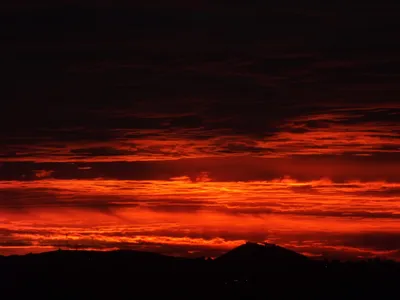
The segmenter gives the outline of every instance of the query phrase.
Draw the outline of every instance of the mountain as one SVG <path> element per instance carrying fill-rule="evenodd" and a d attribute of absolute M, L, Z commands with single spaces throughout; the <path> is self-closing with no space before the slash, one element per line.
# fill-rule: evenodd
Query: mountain
<path fill-rule="evenodd" d="M 234 267 L 245 267 L 249 268 L 254 267 L 276 266 L 305 264 L 310 262 L 310 259 L 305 256 L 293 251 L 274 244 L 264 243 L 263 244 L 259 243 L 247 242 L 247 243 L 239 246 L 224 254 L 216 259 L 216 262 Z"/>

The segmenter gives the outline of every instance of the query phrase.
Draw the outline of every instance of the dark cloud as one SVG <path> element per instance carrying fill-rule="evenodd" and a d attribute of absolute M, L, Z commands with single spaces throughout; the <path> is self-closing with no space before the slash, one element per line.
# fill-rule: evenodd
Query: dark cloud
<path fill-rule="evenodd" d="M 208 172 L 214 181 L 234 181 L 267 180 L 288 176 L 301 180 L 314 180 L 323 177 L 329 178 L 335 182 L 342 182 L 350 180 L 372 181 L 383 180 L 396 183 L 399 179 L 397 155 L 382 154 L 371 156 L 361 156 L 347 155 L 335 156 L 323 155 L 315 156 L 311 155 L 295 156 L 289 159 L 283 158 L 260 158 L 248 156 L 239 156 L 235 157 L 184 159 L 169 161 L 114 162 L 51 163 L 5 162 L 0 169 L 0 180 L 37 180 L 34 170 L 53 170 L 52 177 L 56 179 L 89 179 L 102 178 L 128 180 L 163 180 L 186 175 L 194 180 L 201 172 Z M 299 191 L 308 188 L 303 186 L 293 188 Z"/>
<path fill-rule="evenodd" d="M 343 244 L 347 246 L 359 247 L 366 248 L 374 250 L 400 250 L 400 232 L 390 233 L 374 233 L 357 234 L 345 236 L 343 240 L 344 240 Z"/>
<path fill-rule="evenodd" d="M 56 188 L 26 188 L 17 190 L 13 189 L 2 189 L 0 192 L 0 206 L 2 210 L 23 211 L 28 211 L 34 209 L 57 209 L 70 208 L 88 210 L 99 211 L 103 213 L 113 215 L 113 211 L 118 208 L 135 207 L 139 205 L 135 203 L 134 199 L 126 203 L 121 203 L 115 204 L 122 198 L 119 196 L 103 196 L 99 195 L 93 196 L 87 196 L 83 195 L 77 198 L 76 195 L 69 194 Z"/>
<path fill-rule="evenodd" d="M 184 203 L 180 205 L 176 204 L 161 204 L 148 206 L 149 209 L 153 211 L 157 211 L 173 213 L 181 212 L 182 213 L 191 213 L 204 209 L 204 205 L 200 205 Z"/>
<path fill-rule="evenodd" d="M 395 123 L 398 106 L 395 101 L 398 96 L 396 65 L 400 63 L 397 56 L 396 25 L 400 25 L 390 9 L 378 10 L 368 7 L 349 12 L 340 8 L 316 6 L 309 10 L 293 4 L 289 6 L 264 4 L 242 5 L 230 3 L 228 10 L 218 5 L 202 4 L 186 5 L 180 2 L 170 7 L 142 4 L 129 4 L 126 8 L 104 4 L 59 6 L 48 3 L 35 9 L 4 10 L 2 14 L 9 38 L 2 49 L 4 70 L 16 101 L 8 101 L 0 117 L 2 147 L 0 155 L 4 160 L 58 161 L 100 159 L 109 156 L 119 160 L 172 159 L 183 156 L 248 154 L 253 155 L 294 155 L 302 147 L 316 150 L 314 146 L 300 144 L 290 149 L 267 139 L 276 135 L 285 144 L 280 132 L 308 133 L 315 129 L 328 128 L 333 131 L 331 120 L 308 121 L 303 128 L 293 127 L 298 119 L 314 114 L 327 114 L 333 109 L 353 107 L 372 108 L 376 110 L 347 110 L 348 117 L 332 123 L 361 127 L 373 121 L 377 138 L 387 137 L 390 127 Z M 394 130 L 391 137 L 393 144 L 383 141 L 372 148 L 358 149 L 363 153 L 374 151 L 396 152 L 398 148 L 398 132 Z M 172 151 L 167 145 L 177 139 L 186 140 L 185 148 Z M 352 151 L 341 144 L 337 149 L 332 145 L 334 154 Z M 158 148 L 153 145 L 136 142 L 158 140 Z M 206 140 L 208 146 L 196 143 L 198 139 Z M 253 141 L 252 145 L 241 144 L 246 139 Z M 230 137 L 232 141 L 220 140 L 221 136 Z M 361 147 L 358 142 L 351 147 Z M 374 134 L 364 131 L 360 134 Z"/>
<path fill-rule="evenodd" d="M 113 147 L 100 147 L 96 148 L 90 148 L 74 149 L 70 151 L 71 153 L 76 154 L 84 158 L 88 156 L 114 156 L 127 155 L 134 154 L 134 152 L 132 151 L 124 151 L 112 148 Z"/>

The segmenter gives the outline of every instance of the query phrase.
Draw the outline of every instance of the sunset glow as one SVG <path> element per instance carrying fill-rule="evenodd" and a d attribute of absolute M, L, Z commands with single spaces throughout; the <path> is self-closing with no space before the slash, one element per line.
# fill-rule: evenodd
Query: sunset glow
<path fill-rule="evenodd" d="M 356 181 L 336 183 L 326 178 L 312 181 L 300 181 L 287 177 L 266 181 L 218 182 L 210 181 L 207 174 L 201 174 L 195 182 L 184 176 L 167 180 L 152 181 L 138 180 L 59 180 L 49 179 L 33 181 L 1 181 L 2 194 L 8 194 L 9 202 L 3 202 L 1 215 L 3 238 L 7 238 L 11 245 L 2 245 L 1 252 L 28 252 L 32 249 L 55 247 L 73 247 L 97 249 L 133 248 L 157 250 L 159 246 L 169 246 L 180 255 L 195 253 L 211 254 L 226 250 L 249 239 L 258 241 L 271 240 L 300 251 L 317 255 L 336 251 L 343 248 L 360 256 L 378 254 L 397 258 L 395 249 L 370 249 L 367 241 L 381 234 L 389 238 L 400 230 L 400 206 L 397 200 L 400 184 L 381 181 L 362 182 Z M 174 245 L 183 248 L 182 252 L 173 249 Z"/>
<path fill-rule="evenodd" d="M 312 10 L 296 4 L 277 6 L 258 1 L 255 7 L 233 3 L 224 5 L 185 1 L 165 4 L 159 1 L 160 8 L 140 1 L 125 1 L 126 8 L 112 7 L 104 2 L 93 4 L 93 10 L 79 7 L 80 1 L 70 1 L 68 8 L 55 8 L 57 1 L 44 1 L 42 6 L 24 0 L 22 5 L 4 5 L 5 33 L 8 38 L 2 48 L 5 93 L 0 111 L 0 254 L 21 254 L 63 248 L 99 250 L 140 249 L 183 256 L 216 256 L 246 241 L 269 241 L 314 257 L 363 258 L 377 255 L 400 260 L 400 47 L 396 44 L 398 33 L 388 20 L 395 9 L 358 8 L 321 6 Z"/>

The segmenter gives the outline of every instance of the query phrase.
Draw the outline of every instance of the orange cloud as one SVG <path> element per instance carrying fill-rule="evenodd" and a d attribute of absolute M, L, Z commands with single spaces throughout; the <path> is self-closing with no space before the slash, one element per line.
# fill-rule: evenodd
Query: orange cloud
<path fill-rule="evenodd" d="M 207 172 L 202 172 L 196 177 L 196 181 L 199 182 L 208 182 L 212 180 L 209 176 L 209 173 Z"/>
<path fill-rule="evenodd" d="M 52 170 L 35 170 L 35 176 L 38 178 L 44 178 L 51 177 L 51 175 L 55 172 Z"/>
<path fill-rule="evenodd" d="M 203 174 L 206 180 L 191 181 L 187 176 L 164 181 L 138 180 L 64 180 L 46 179 L 35 181 L 0 181 L 1 208 L 0 213 L 2 240 L 7 242 L 0 249 L 15 247 L 24 242 L 24 246 L 65 246 L 67 233 L 69 242 L 74 243 L 80 247 L 109 249 L 146 247 L 156 249 L 156 244 L 190 250 L 224 251 L 249 239 L 257 240 L 274 239 L 280 243 L 295 248 L 302 236 L 315 239 L 304 252 L 324 253 L 326 247 L 348 247 L 345 241 L 340 245 L 333 244 L 336 239 L 326 240 L 326 236 L 334 234 L 340 237 L 371 232 L 381 235 L 400 233 L 400 208 L 399 204 L 400 184 L 395 182 L 375 181 L 366 182 L 360 181 L 334 182 L 327 178 L 303 182 L 286 176 L 268 181 L 232 182 L 220 182 L 210 181 L 208 175 Z M 380 251 L 367 248 L 359 251 L 365 254 Z M 350 245 L 355 249 L 372 245 L 363 245 L 360 238 L 360 245 Z M 377 245 L 384 244 L 378 240 Z"/>

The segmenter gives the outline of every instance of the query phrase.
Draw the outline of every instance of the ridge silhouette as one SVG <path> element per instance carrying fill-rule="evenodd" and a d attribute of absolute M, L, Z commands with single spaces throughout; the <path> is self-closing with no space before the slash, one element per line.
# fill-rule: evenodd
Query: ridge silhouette
<path fill-rule="evenodd" d="M 4 299 L 23 299 L 35 297 L 50 299 L 59 298 L 60 293 L 70 299 L 75 299 L 84 294 L 90 299 L 113 299 L 166 297 L 176 299 L 254 299 L 306 297 L 310 299 L 327 299 L 348 298 L 361 299 L 374 295 L 380 299 L 386 298 L 392 293 L 397 294 L 397 281 L 400 276 L 400 264 L 392 261 L 385 261 L 377 259 L 357 262 L 318 261 L 277 245 L 248 242 L 233 249 L 215 259 L 174 257 L 156 253 L 130 250 L 120 250 L 107 252 L 93 251 L 59 250 L 35 254 L 4 256 L 0 256 L 0 280 L 1 296 L 5 295 Z"/>
<path fill-rule="evenodd" d="M 248 243 L 239 246 L 224 254 L 217 258 L 218 261 L 243 261 L 250 262 L 248 261 L 268 262 L 272 263 L 276 262 L 280 260 L 286 263 L 288 262 L 292 263 L 300 261 L 303 262 L 308 259 L 307 257 L 294 251 L 284 248 L 274 244 L 267 243 L 263 243 L 247 242 Z"/>

